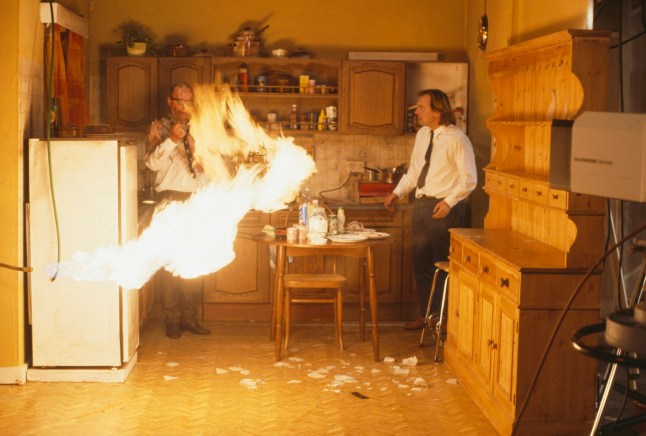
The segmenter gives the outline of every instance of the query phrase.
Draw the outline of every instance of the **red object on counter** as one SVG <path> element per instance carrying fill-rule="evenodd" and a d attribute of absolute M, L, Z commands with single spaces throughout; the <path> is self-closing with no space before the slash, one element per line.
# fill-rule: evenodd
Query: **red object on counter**
<path fill-rule="evenodd" d="M 371 197 L 386 196 L 390 195 L 395 188 L 396 184 L 391 183 L 368 181 L 359 181 L 359 197 Z"/>

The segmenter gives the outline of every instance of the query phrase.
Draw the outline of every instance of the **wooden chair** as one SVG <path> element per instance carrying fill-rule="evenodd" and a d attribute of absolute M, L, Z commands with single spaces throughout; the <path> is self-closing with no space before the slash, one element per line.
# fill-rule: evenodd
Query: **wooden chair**
<path fill-rule="evenodd" d="M 439 359 L 439 351 L 443 344 L 442 334 L 446 318 L 446 310 L 447 306 L 446 301 L 448 288 L 449 272 L 449 261 L 444 262 L 436 262 L 435 265 L 436 269 L 433 278 L 430 295 L 424 320 L 425 324 L 421 334 L 419 346 L 423 348 L 423 342 L 425 331 L 428 329 L 435 340 L 435 352 L 434 359 L 437 363 Z M 446 274 L 443 287 L 439 317 L 434 316 L 431 312 L 431 304 L 436 288 L 437 281 L 440 271 L 446 272 Z"/>
<path fill-rule="evenodd" d="M 333 304 L 334 310 L 334 316 L 335 336 L 339 343 L 340 350 L 344 348 L 342 327 L 343 319 L 343 290 L 346 285 L 346 278 L 336 273 L 336 258 L 332 258 L 332 273 L 315 272 L 309 273 L 286 273 L 283 280 L 284 296 L 284 347 L 286 351 L 289 341 L 291 314 L 291 304 Z M 294 212 L 298 212 L 298 204 L 292 204 L 285 218 L 284 226 L 288 227 Z M 325 208 L 327 213 L 333 213 L 321 198 L 318 203 Z M 297 257 L 304 257 L 305 255 L 296 254 Z"/>
<path fill-rule="evenodd" d="M 284 347 L 286 350 L 288 345 L 290 332 L 290 308 L 293 303 L 322 304 L 332 304 L 334 308 L 334 316 L 335 336 L 338 341 L 340 349 L 344 349 L 343 342 L 343 290 L 346 284 L 346 277 L 335 273 L 289 273 L 284 275 L 284 288 L 285 292 L 284 317 L 285 326 Z"/>

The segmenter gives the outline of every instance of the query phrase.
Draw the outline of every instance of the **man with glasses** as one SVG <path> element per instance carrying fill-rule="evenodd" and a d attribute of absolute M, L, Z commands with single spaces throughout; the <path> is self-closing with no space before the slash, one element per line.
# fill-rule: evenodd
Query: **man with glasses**
<path fill-rule="evenodd" d="M 195 142 L 189 131 L 189 125 L 193 103 L 193 91 L 191 85 L 182 82 L 172 85 L 170 96 L 166 99 L 170 109 L 168 116 L 153 121 L 147 134 L 145 163 L 150 170 L 156 172 L 154 188 L 157 194 L 159 208 L 169 201 L 185 201 L 198 189 L 206 185 L 207 180 L 200 166 L 193 161 Z M 173 339 L 181 338 L 182 331 L 188 331 L 200 335 L 210 334 L 210 330 L 206 329 L 197 322 L 197 315 L 202 293 L 203 281 L 201 277 L 193 279 L 183 279 L 161 269 L 159 280 L 160 299 L 162 308 L 165 314 L 166 336 Z"/>
<path fill-rule="evenodd" d="M 468 221 L 468 209 L 466 199 L 476 186 L 477 177 L 474 153 L 471 142 L 462 130 L 455 126 L 455 117 L 448 96 L 438 88 L 419 91 L 416 112 L 421 127 L 416 136 L 408 171 L 401 179 L 391 195 L 386 198 L 384 205 L 391 212 L 398 200 L 414 190 L 415 196 L 412 221 L 413 239 L 413 259 L 416 283 L 419 296 L 419 317 L 413 321 L 405 323 L 404 328 L 412 330 L 422 329 L 425 324 L 425 314 L 428 303 L 436 262 L 448 260 L 450 238 L 449 228 L 467 227 Z M 439 314 L 442 292 L 436 288 L 431 306 L 431 323 Z"/>

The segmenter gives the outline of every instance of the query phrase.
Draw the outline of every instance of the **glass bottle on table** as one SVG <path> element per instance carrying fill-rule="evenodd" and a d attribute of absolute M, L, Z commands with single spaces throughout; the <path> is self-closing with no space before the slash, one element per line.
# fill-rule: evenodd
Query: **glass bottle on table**
<path fill-rule="evenodd" d="M 311 235 L 309 239 L 316 238 L 326 238 L 328 231 L 328 223 L 326 215 L 323 207 L 319 206 L 318 200 L 313 200 L 314 211 L 312 215 L 308 220 L 308 235 Z"/>
<path fill-rule="evenodd" d="M 345 214 L 343 207 L 339 207 L 337 212 L 338 232 L 340 234 L 344 234 L 345 232 L 345 223 L 346 219 Z"/>

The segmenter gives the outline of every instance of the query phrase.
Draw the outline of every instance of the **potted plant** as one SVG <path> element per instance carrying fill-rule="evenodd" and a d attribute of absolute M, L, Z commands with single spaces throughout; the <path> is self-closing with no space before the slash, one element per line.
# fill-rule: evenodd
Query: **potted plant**
<path fill-rule="evenodd" d="M 145 55 L 149 44 L 152 44 L 152 38 L 145 32 L 135 28 L 130 29 L 126 30 L 125 29 L 121 39 L 116 43 L 125 45 L 127 50 L 128 55 L 137 56 L 141 56 Z"/>

